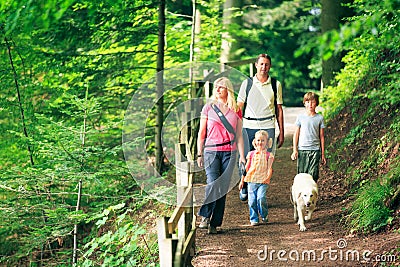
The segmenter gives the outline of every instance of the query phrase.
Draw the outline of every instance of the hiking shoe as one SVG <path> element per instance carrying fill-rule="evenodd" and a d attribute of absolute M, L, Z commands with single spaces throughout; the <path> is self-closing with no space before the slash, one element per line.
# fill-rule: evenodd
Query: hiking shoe
<path fill-rule="evenodd" d="M 266 218 L 262 218 L 262 220 L 263 224 L 267 224 L 268 222 L 268 217 L 264 217 Z"/>
<path fill-rule="evenodd" d="M 216 227 L 210 225 L 208 228 L 208 234 L 217 234 L 218 233 Z"/>
<path fill-rule="evenodd" d="M 250 222 L 251 226 L 258 226 L 259 224 L 259 222 Z"/>
<path fill-rule="evenodd" d="M 203 229 L 207 229 L 209 227 L 210 219 L 210 218 L 203 217 L 201 223 L 199 224 L 199 228 Z"/>

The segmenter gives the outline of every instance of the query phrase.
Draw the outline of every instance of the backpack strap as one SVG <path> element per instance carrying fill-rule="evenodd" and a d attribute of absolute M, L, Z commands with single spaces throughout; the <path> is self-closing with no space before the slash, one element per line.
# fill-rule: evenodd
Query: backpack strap
<path fill-rule="evenodd" d="M 254 156 L 255 150 L 251 150 L 253 151 L 250 151 L 249 158 L 249 166 L 248 164 L 249 168 L 250 168 L 253 156 Z"/>
<path fill-rule="evenodd" d="M 277 100 L 277 82 L 276 78 L 271 77 L 271 83 L 274 95 L 274 103 L 275 113 L 275 117 L 278 118 Z"/>
<path fill-rule="evenodd" d="M 252 87 L 253 82 L 253 78 L 251 77 L 249 77 L 248 79 L 247 77 L 246 93 L 243 109 L 243 114 L 242 116 L 244 117 L 245 112 L 247 104 L 247 100 L 249 93 L 249 92 Z"/>

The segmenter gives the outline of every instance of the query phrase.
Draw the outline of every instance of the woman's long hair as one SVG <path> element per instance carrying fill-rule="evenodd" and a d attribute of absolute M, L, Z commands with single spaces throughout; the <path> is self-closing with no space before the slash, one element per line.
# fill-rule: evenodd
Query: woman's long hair
<path fill-rule="evenodd" d="M 237 112 L 239 108 L 237 105 L 235 98 L 234 91 L 232 83 L 229 79 L 225 77 L 221 77 L 214 81 L 213 94 L 211 98 L 212 99 L 216 101 L 217 100 L 215 96 L 216 94 L 216 86 L 214 85 L 224 85 L 227 89 L 228 93 L 227 100 L 227 104 L 229 108 L 236 112 Z"/>

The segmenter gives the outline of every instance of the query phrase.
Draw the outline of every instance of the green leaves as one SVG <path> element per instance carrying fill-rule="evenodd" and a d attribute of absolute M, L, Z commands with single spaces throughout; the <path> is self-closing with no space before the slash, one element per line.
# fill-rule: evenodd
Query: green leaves
<path fill-rule="evenodd" d="M 102 229 L 108 229 L 108 231 L 100 236 L 94 238 L 84 246 L 84 260 L 80 266 L 137 266 L 142 265 L 142 263 L 154 261 L 154 257 L 158 257 L 154 249 L 157 247 L 154 239 L 150 242 L 145 239 L 149 238 L 144 227 L 139 226 L 134 222 L 130 221 L 129 214 L 133 211 L 129 210 L 121 213 L 121 209 L 125 206 L 123 203 L 118 205 L 109 207 L 103 212 L 104 217 L 97 221 L 96 225 Z"/>
<path fill-rule="evenodd" d="M 376 231 L 387 225 L 392 219 L 391 210 L 384 204 L 390 195 L 390 187 L 386 184 L 382 184 L 379 179 L 366 184 L 359 190 L 355 201 L 352 206 L 350 214 L 346 217 L 346 221 L 353 231 L 361 231 L 367 233 L 372 231 Z"/>
<path fill-rule="evenodd" d="M 31 31 L 35 27 L 41 27 L 45 29 L 48 29 L 52 23 L 61 19 L 69 7 L 73 4 L 74 0 L 66 0 L 62 1 L 54 0 L 41 1 L 21 0 L 16 1 L 3 1 L 0 7 L 0 23 L 4 25 L 4 30 L 6 35 L 11 34 L 20 24 L 25 31 Z"/>

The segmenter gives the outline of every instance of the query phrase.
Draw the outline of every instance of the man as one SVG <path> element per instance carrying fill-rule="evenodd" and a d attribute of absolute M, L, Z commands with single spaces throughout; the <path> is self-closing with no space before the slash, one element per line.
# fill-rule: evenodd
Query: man
<path fill-rule="evenodd" d="M 245 149 L 245 156 L 251 150 L 253 150 L 252 142 L 254 138 L 255 134 L 258 130 L 263 130 L 267 131 L 270 138 L 274 139 L 273 147 L 269 149 L 269 152 L 274 151 L 276 145 L 275 142 L 275 125 L 277 120 L 279 130 L 279 134 L 277 142 L 277 147 L 280 148 L 284 142 L 284 122 L 282 105 L 283 103 L 282 90 L 282 86 L 280 82 L 276 80 L 276 96 L 277 110 L 275 114 L 275 108 L 274 99 L 275 101 L 274 91 L 272 85 L 272 78 L 268 75 L 271 67 L 271 57 L 266 54 L 260 54 L 256 60 L 255 65 L 257 72 L 253 79 L 252 85 L 246 97 L 246 89 L 249 81 L 248 79 L 242 82 L 237 101 L 238 106 L 241 108 L 244 114 L 243 121 L 243 130 Z"/>

